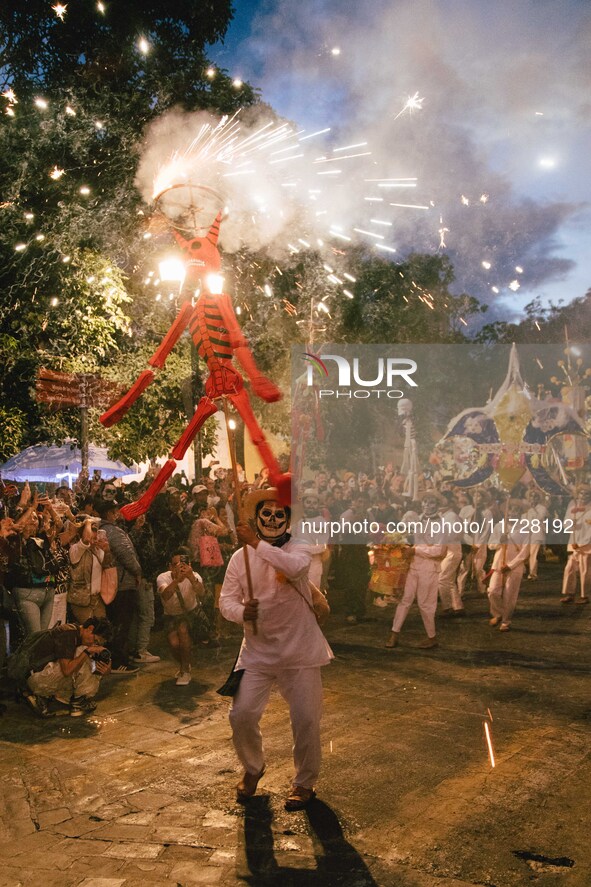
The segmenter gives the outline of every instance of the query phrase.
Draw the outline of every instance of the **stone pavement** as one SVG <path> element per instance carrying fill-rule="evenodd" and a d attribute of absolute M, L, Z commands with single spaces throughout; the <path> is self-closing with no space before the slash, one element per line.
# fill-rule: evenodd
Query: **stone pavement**
<path fill-rule="evenodd" d="M 325 670 L 324 765 L 317 799 L 305 813 L 287 814 L 282 805 L 291 774 L 289 724 L 282 699 L 273 700 L 262 723 L 269 766 L 258 795 L 244 809 L 233 801 L 238 774 L 227 721 L 228 702 L 214 693 L 230 669 L 239 639 L 232 626 L 220 650 L 198 649 L 192 685 L 177 689 L 170 660 L 144 667 L 137 677 L 104 679 L 96 714 L 89 718 L 40 720 L 22 706 L 9 701 L 0 723 L 1 813 L 0 822 L 0 885 L 42 887 L 153 887 L 157 885 L 256 885 L 380 887 L 523 887 L 591 886 L 590 737 L 591 607 L 559 607 L 559 567 L 549 565 L 540 582 L 525 582 L 512 630 L 504 635 L 488 627 L 485 598 L 474 596 L 467 601 L 467 618 L 439 619 L 440 648 L 429 652 L 413 648 L 423 635 L 417 611 L 409 616 L 398 650 L 383 650 L 392 612 L 370 607 L 370 620 L 351 627 L 339 616 L 332 617 L 327 632 L 338 659 Z M 486 720 L 492 731 L 496 766 L 492 769 L 483 731 Z M 164 639 L 156 635 L 155 650 L 166 656 Z"/>

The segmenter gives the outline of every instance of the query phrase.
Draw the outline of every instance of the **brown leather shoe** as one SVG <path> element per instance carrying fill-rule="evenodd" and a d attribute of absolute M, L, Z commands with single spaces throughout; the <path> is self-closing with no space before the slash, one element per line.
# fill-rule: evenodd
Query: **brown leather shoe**
<path fill-rule="evenodd" d="M 392 631 L 389 637 L 384 646 L 389 649 L 395 648 L 398 644 L 399 638 L 399 633 Z"/>
<path fill-rule="evenodd" d="M 417 649 L 432 649 L 438 647 L 438 642 L 436 637 L 428 637 L 417 645 Z"/>
<path fill-rule="evenodd" d="M 316 794 L 314 790 L 295 785 L 292 789 L 291 793 L 286 800 L 284 806 L 288 812 L 298 811 L 303 809 L 312 801 Z"/>
<path fill-rule="evenodd" d="M 257 789 L 258 783 L 264 774 L 266 767 L 264 766 L 258 774 L 251 774 L 245 771 L 240 782 L 238 784 L 236 788 L 236 798 L 239 803 L 243 803 L 255 795 Z"/>

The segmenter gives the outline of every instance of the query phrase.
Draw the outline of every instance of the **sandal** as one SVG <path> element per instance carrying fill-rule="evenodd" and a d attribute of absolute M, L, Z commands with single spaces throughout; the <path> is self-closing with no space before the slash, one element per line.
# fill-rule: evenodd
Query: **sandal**
<path fill-rule="evenodd" d="M 398 645 L 399 639 L 399 633 L 395 632 L 391 632 L 390 636 L 384 645 L 385 648 L 389 649 L 393 649 Z"/>
<path fill-rule="evenodd" d="M 314 789 L 308 789 L 304 787 L 295 785 L 285 802 L 284 807 L 286 811 L 291 812 L 302 810 L 315 798 L 316 794 Z"/>
<path fill-rule="evenodd" d="M 258 774 L 251 774 L 245 771 L 241 780 L 236 787 L 236 799 L 239 803 L 243 803 L 255 795 L 258 784 L 266 769 L 265 765 Z"/>

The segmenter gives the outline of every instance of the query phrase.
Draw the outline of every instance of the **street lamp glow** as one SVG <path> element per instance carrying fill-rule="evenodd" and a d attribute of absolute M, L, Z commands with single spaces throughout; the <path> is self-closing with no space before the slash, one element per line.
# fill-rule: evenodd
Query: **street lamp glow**
<path fill-rule="evenodd" d="M 220 274 L 212 273 L 207 276 L 207 286 L 210 293 L 215 295 L 223 293 L 224 277 Z"/>
<path fill-rule="evenodd" d="M 159 264 L 159 277 L 161 281 L 174 282 L 183 283 L 186 274 L 184 262 L 178 258 L 172 257 L 162 260 Z"/>

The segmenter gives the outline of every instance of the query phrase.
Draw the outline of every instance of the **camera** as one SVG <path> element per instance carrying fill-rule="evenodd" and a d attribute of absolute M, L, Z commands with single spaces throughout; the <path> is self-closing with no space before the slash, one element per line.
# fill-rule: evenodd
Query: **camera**
<path fill-rule="evenodd" d="M 91 659 L 96 662 L 102 663 L 108 665 L 111 661 L 111 652 L 107 649 L 104 649 L 92 654 Z"/>

